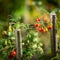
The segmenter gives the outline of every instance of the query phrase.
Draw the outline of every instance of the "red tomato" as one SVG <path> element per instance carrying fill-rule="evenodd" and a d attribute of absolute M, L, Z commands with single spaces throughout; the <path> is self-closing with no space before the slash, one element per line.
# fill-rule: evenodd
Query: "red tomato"
<path fill-rule="evenodd" d="M 35 23 L 34 25 L 35 27 L 39 27 L 43 25 Z"/>
<path fill-rule="evenodd" d="M 35 23 L 34 26 L 37 27 L 38 27 L 38 24 Z"/>
<path fill-rule="evenodd" d="M 40 22 L 40 18 L 37 18 L 36 21 L 39 22 Z"/>
<path fill-rule="evenodd" d="M 38 30 L 40 33 L 42 31 L 40 27 Z"/>
<path fill-rule="evenodd" d="M 11 54 L 14 58 L 16 55 L 16 51 L 12 51 Z"/>
<path fill-rule="evenodd" d="M 9 59 L 11 59 L 15 57 L 16 55 L 16 50 L 15 50 L 11 52 L 8 56 Z"/>

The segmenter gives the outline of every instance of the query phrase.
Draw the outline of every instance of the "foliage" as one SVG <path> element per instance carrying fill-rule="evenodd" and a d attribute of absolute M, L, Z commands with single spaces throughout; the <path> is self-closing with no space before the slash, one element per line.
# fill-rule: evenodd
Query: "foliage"
<path fill-rule="evenodd" d="M 22 37 L 23 38 L 22 45 L 23 45 L 23 57 L 22 57 L 24 60 L 28 60 L 31 59 L 34 54 L 39 54 L 42 55 L 43 54 L 43 49 L 42 49 L 43 44 L 42 43 L 40 43 L 40 40 L 38 36 L 38 32 L 35 31 L 33 28 L 30 28 L 30 25 L 27 25 L 23 23 L 17 22 L 14 25 L 11 25 L 11 22 L 10 22 L 7 30 L 5 30 L 2 32 L 2 39 L 0 39 L 0 53 L 1 53 L 1 55 L 3 55 L 4 59 L 7 59 L 13 50 L 17 48 L 15 47 L 15 29 L 21 29 L 22 31 L 21 32 L 24 34 L 23 32 L 25 32 L 26 35 L 25 35 L 25 38 L 24 37 Z M 13 60 L 15 57 L 12 58 Z M 11 58 L 11 57 L 10 57 Z"/>
<path fill-rule="evenodd" d="M 26 60 L 30 59 L 30 57 L 31 59 L 34 54 L 40 54 L 40 56 L 43 52 L 43 51 L 42 47 L 43 45 L 44 44 L 40 43 L 40 41 L 37 34 L 39 33 L 32 31 L 34 30 L 30 30 L 30 32 L 28 29 L 28 33 L 25 40 L 23 40 L 23 48 L 24 46 L 23 51 L 23 60 L 25 58 Z M 26 56 L 28 58 L 26 59 Z M 26 54 L 26 52 L 27 52 L 27 53 Z"/>
<path fill-rule="evenodd" d="M 43 49 L 42 48 L 43 44 L 39 42 L 41 41 L 38 36 L 38 32 L 34 30 L 34 28 L 32 26 L 28 25 L 18 22 L 15 24 L 15 28 L 18 29 L 18 28 L 22 29 L 22 33 L 25 34 L 23 38 L 22 36 L 23 40 L 22 42 L 23 48 L 23 55 L 22 59 L 24 60 L 28 60 L 31 59 L 34 54 L 38 54 L 42 55 L 43 53 Z"/>
<path fill-rule="evenodd" d="M 2 33 L 2 36 L 0 40 L 0 55 L 4 55 L 2 56 L 0 56 L 6 60 L 10 54 L 15 48 L 16 50 L 15 43 L 15 38 L 13 30 L 12 31 L 10 25 L 9 28 L 6 30 L 2 31 L 1 35 Z"/>

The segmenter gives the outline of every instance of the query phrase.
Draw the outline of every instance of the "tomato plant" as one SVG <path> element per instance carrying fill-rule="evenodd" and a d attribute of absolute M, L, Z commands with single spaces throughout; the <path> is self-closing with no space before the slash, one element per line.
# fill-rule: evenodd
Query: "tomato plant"
<path fill-rule="evenodd" d="M 47 16 L 46 18 L 42 17 L 43 19 L 43 20 L 39 18 L 36 18 L 34 25 L 34 27 L 35 27 L 37 31 L 41 32 L 45 32 L 43 33 L 47 32 L 52 29 L 52 22 L 48 20 Z"/>

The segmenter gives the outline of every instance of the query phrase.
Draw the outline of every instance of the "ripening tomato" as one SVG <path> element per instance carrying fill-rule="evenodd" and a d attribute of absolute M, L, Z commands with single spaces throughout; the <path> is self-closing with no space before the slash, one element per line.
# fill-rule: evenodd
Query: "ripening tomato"
<path fill-rule="evenodd" d="M 43 26 L 40 24 L 38 24 L 38 27 Z"/>
<path fill-rule="evenodd" d="M 48 29 L 46 28 L 45 27 L 44 32 L 48 32 Z"/>
<path fill-rule="evenodd" d="M 35 23 L 34 26 L 35 27 L 39 27 L 43 25 L 41 24 Z"/>
<path fill-rule="evenodd" d="M 43 31 L 45 34 L 45 29 Z"/>
<path fill-rule="evenodd" d="M 50 25 L 48 26 L 47 27 L 49 31 L 52 27 L 52 25 Z"/>
<path fill-rule="evenodd" d="M 10 25 L 9 27 L 9 31 L 12 32 L 12 26 Z"/>
<path fill-rule="evenodd" d="M 38 29 L 39 32 L 43 32 L 44 29 L 42 28 L 44 27 Z"/>
<path fill-rule="evenodd" d="M 40 22 L 40 18 L 37 18 L 36 21 L 39 22 Z"/>
<path fill-rule="evenodd" d="M 43 33 L 44 28 L 42 26 L 41 30 Z"/>
<path fill-rule="evenodd" d="M 41 28 L 38 28 L 38 31 L 41 32 Z"/>
<path fill-rule="evenodd" d="M 7 35 L 7 31 L 3 31 L 2 34 L 3 35 Z"/>

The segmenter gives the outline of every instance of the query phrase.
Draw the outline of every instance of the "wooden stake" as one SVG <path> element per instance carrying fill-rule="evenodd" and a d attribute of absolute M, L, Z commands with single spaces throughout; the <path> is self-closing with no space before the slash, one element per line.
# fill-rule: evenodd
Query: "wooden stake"
<path fill-rule="evenodd" d="M 16 29 L 16 44 L 17 56 L 17 60 L 21 60 L 22 54 L 22 42 L 21 31 L 20 29 Z"/>
<path fill-rule="evenodd" d="M 51 39 L 51 52 L 53 57 L 56 56 L 56 25 L 55 27 L 56 19 L 56 14 L 51 14 L 51 19 L 53 26 L 51 30 L 51 35 L 50 33 Z"/>

